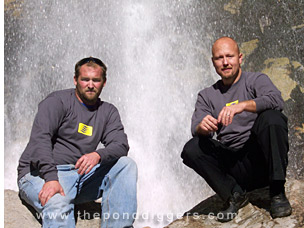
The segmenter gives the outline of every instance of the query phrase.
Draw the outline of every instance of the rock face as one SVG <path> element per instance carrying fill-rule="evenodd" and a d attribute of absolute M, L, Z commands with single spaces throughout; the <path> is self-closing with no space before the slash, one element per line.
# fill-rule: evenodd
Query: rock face
<path fill-rule="evenodd" d="M 295 228 L 304 227 L 304 181 L 294 180 L 288 180 L 286 184 L 286 194 L 293 208 L 293 212 L 291 216 L 283 218 L 272 219 L 269 212 L 270 199 L 268 195 L 268 188 L 259 189 L 249 193 L 249 197 L 250 203 L 245 207 L 239 210 L 237 217 L 233 220 L 227 223 L 221 223 L 216 220 L 216 215 L 222 208 L 223 203 L 217 195 L 212 196 L 198 204 L 194 208 L 184 214 L 184 217 L 173 222 L 165 228 L 197 228 L 201 227 L 208 228 L 224 227 L 253 228 L 261 228 L 259 227 L 270 228 L 280 227 L 285 228 Z M 185 216 L 187 213 L 190 216 Z"/>

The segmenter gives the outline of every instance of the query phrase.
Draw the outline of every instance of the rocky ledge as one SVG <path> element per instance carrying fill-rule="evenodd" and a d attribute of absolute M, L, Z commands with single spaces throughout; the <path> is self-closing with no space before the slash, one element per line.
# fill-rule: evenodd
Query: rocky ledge
<path fill-rule="evenodd" d="M 220 227 L 239 228 L 261 228 L 259 227 L 268 228 L 304 228 L 304 181 L 296 180 L 288 180 L 286 184 L 286 194 L 292 206 L 293 210 L 292 215 L 284 218 L 280 218 L 272 219 L 269 212 L 270 201 L 268 188 L 259 189 L 248 193 L 250 203 L 240 210 L 236 218 L 228 223 L 221 223 L 216 220 L 216 215 L 222 208 L 223 203 L 217 195 L 214 195 L 206 199 L 187 212 L 185 214 L 181 219 L 176 220 L 167 226 L 165 228 L 216 228 Z"/>
<path fill-rule="evenodd" d="M 283 218 L 272 219 L 269 213 L 269 205 L 270 201 L 267 188 L 256 190 L 249 193 L 250 203 L 239 211 L 239 213 L 235 219 L 227 223 L 223 223 L 217 222 L 216 217 L 212 215 L 220 211 L 223 203 L 217 195 L 212 196 L 206 199 L 187 212 L 190 215 L 174 221 L 165 228 L 212 228 L 223 227 L 254 228 L 280 228 L 304 228 L 304 181 L 296 180 L 288 180 L 286 184 L 286 194 L 293 208 L 293 212 L 291 216 Z M 37 228 L 41 227 L 39 222 L 20 200 L 17 192 L 10 190 L 5 190 L 4 211 L 5 228 L 12 228 L 18 227 L 29 228 Z M 75 211 L 75 215 L 77 215 L 77 228 L 96 227 L 100 227 L 100 218 L 95 215 L 100 215 L 100 204 L 93 202 L 89 204 L 78 205 Z M 85 214 L 81 213 L 85 210 Z"/>
<path fill-rule="evenodd" d="M 18 192 L 11 190 L 4 190 L 4 228 L 14 228 L 18 227 L 27 228 L 41 228 L 41 220 L 35 217 L 36 213 L 32 208 L 25 203 L 21 201 L 18 195 Z M 75 217 L 77 222 L 76 224 L 76 228 L 85 228 L 100 227 L 100 209 L 101 211 L 100 203 L 96 202 L 92 202 L 84 204 L 80 205 L 77 205 L 75 209 Z"/>

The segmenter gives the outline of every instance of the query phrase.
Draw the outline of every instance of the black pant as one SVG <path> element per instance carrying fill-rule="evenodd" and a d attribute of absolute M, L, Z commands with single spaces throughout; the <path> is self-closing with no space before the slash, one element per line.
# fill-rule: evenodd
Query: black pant
<path fill-rule="evenodd" d="M 287 154 L 289 149 L 288 138 L 287 117 L 280 112 L 275 110 L 268 110 L 261 113 L 257 118 L 251 130 L 251 136 L 242 149 L 238 150 L 234 150 L 225 146 L 219 142 L 213 139 L 205 137 L 195 137 L 186 143 L 181 155 L 185 164 L 196 171 L 199 175 L 203 177 L 212 189 L 225 201 L 230 197 L 233 189 L 237 184 L 245 190 L 249 191 L 257 188 L 266 186 L 272 181 L 285 181 L 288 159 Z"/>

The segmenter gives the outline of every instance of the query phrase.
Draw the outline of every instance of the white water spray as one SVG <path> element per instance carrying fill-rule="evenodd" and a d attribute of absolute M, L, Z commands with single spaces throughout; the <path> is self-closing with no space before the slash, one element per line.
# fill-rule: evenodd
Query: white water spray
<path fill-rule="evenodd" d="M 102 2 L 90 1 L 54 1 L 48 5 L 43 1 L 34 1 L 19 4 L 21 13 L 14 21 L 9 21 L 11 36 L 16 39 L 17 48 L 10 46 L 6 47 L 5 74 L 6 81 L 5 98 L 5 129 L 8 129 L 5 135 L 5 188 L 17 190 L 16 181 L 16 169 L 19 158 L 27 143 L 33 119 L 37 109 L 37 103 L 54 90 L 73 87 L 73 66 L 82 57 L 93 56 L 101 58 L 109 67 L 108 82 L 100 98 L 116 105 L 119 109 L 131 149 L 129 155 L 137 162 L 139 170 L 138 191 L 138 215 L 142 218 L 137 221 L 138 226 L 150 225 L 154 227 L 162 227 L 191 208 L 211 193 L 210 189 L 196 173 L 183 165 L 180 156 L 183 146 L 190 138 L 190 120 L 193 110 L 197 92 L 211 81 L 210 47 L 210 41 L 202 39 L 202 31 L 192 24 L 201 16 L 195 13 L 196 1 L 169 1 L 106 1 Z"/>

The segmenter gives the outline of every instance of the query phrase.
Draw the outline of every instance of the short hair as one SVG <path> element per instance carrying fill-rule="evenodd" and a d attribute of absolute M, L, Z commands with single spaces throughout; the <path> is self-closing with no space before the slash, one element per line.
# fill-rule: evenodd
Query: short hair
<path fill-rule="evenodd" d="M 79 75 L 79 73 L 81 66 L 85 65 L 89 66 L 94 67 L 98 66 L 102 68 L 102 76 L 104 80 L 106 80 L 106 76 L 107 68 L 105 64 L 99 59 L 94 57 L 87 57 L 82 59 L 75 64 L 75 76 L 76 80 L 78 79 Z"/>

